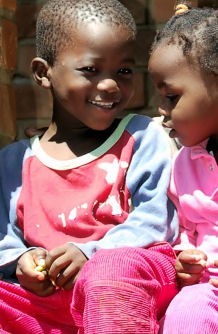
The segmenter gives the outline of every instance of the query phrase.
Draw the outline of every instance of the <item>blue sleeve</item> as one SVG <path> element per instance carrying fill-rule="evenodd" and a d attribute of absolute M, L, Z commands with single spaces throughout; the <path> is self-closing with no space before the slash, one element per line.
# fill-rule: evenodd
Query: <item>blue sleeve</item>
<path fill-rule="evenodd" d="M 15 272 L 18 257 L 27 250 L 23 237 L 23 233 L 16 224 L 17 217 L 16 216 L 16 211 L 17 199 L 20 193 L 22 178 L 22 167 L 23 161 L 27 148 L 27 141 L 22 141 L 10 145 L 4 148 L 0 152 L 0 255 L 0 276 L 7 278 Z"/>
<path fill-rule="evenodd" d="M 167 191 L 169 183 L 171 166 L 171 154 L 168 136 L 160 126 L 150 119 L 144 116 L 136 116 L 129 123 L 127 129 L 135 140 L 134 153 L 127 174 L 126 182 L 131 194 L 131 199 L 133 208 L 127 219 L 124 223 L 112 228 L 101 240 L 88 242 L 87 244 L 77 244 L 87 257 L 91 257 L 98 249 L 105 248 L 113 248 L 126 246 L 139 247 L 146 247 L 156 242 L 168 241 L 170 244 L 175 240 L 178 234 L 178 223 L 176 210 L 173 204 L 167 196 Z"/>

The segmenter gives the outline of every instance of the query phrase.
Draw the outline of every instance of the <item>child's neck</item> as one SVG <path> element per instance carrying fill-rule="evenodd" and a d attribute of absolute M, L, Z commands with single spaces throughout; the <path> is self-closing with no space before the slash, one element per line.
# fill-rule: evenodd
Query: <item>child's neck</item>
<path fill-rule="evenodd" d="M 42 147 L 47 154 L 56 159 L 61 160 L 67 160 L 84 155 L 96 149 L 108 139 L 113 132 L 117 126 L 120 120 L 115 120 L 109 128 L 103 131 L 99 131 L 86 128 L 78 130 L 72 131 L 69 133 L 63 131 L 59 131 L 57 127 L 53 124 L 51 124 L 40 140 Z"/>

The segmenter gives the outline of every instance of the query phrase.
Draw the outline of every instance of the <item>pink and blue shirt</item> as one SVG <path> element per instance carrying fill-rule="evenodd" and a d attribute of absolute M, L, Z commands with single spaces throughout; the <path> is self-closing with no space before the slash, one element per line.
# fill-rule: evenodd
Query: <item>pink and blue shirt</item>
<path fill-rule="evenodd" d="M 51 158 L 43 151 L 38 137 L 28 140 L 22 140 L 5 147 L 0 152 L 0 272 L 6 277 L 11 275 L 15 270 L 17 258 L 31 247 L 43 247 L 49 250 L 67 242 L 71 242 L 78 246 L 89 259 L 100 248 L 112 248 L 128 246 L 137 247 L 146 247 L 157 242 L 167 241 L 171 243 L 176 239 L 178 231 L 177 216 L 175 208 L 167 196 L 167 189 L 170 175 L 171 153 L 167 136 L 158 124 L 145 116 L 131 114 L 122 119 L 112 134 L 100 147 L 89 153 L 71 160 L 62 161 Z"/>

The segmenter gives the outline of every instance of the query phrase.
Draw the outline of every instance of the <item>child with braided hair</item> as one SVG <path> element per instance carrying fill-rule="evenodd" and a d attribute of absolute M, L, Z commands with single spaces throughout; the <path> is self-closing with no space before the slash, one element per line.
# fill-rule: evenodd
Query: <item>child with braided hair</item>
<path fill-rule="evenodd" d="M 174 158 L 169 193 L 177 208 L 179 217 L 180 227 L 179 237 L 174 247 L 178 255 L 176 263 L 176 267 L 181 286 L 181 290 L 171 302 L 164 317 L 160 333 L 171 334 L 193 334 L 202 333 L 212 334 L 218 333 L 218 165 L 218 33 L 218 11 L 211 8 L 197 9 L 190 9 L 184 2 L 177 6 L 177 13 L 166 24 L 162 31 L 158 33 L 152 47 L 149 63 L 149 70 L 154 84 L 160 95 L 160 114 L 164 117 L 163 126 L 169 129 L 170 138 L 178 138 L 183 146 Z"/>

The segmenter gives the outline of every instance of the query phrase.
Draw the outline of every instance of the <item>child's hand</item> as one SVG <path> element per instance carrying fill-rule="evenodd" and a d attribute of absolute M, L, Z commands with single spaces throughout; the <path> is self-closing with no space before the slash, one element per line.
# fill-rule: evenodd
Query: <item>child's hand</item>
<path fill-rule="evenodd" d="M 218 288 L 218 279 L 216 278 L 212 278 L 208 281 L 215 287 Z M 218 260 L 215 260 L 214 263 L 214 267 L 217 267 L 218 269 Z"/>
<path fill-rule="evenodd" d="M 186 250 L 181 252 L 178 256 L 176 261 L 175 268 L 177 273 L 177 277 L 181 287 L 198 283 L 206 267 L 207 263 L 207 257 L 205 253 L 197 249 L 189 249 L 191 250 Z"/>
<path fill-rule="evenodd" d="M 56 290 L 54 286 L 49 278 L 45 269 L 45 260 L 47 253 L 45 249 L 40 248 L 36 248 L 25 253 L 20 257 L 17 264 L 16 275 L 21 286 L 30 291 L 40 296 L 47 296 L 51 294 Z"/>
<path fill-rule="evenodd" d="M 74 245 L 70 243 L 67 243 L 50 251 L 47 256 L 46 261 L 46 267 L 50 278 L 55 285 L 66 290 L 72 289 L 78 274 L 87 260 L 86 256 Z"/>

